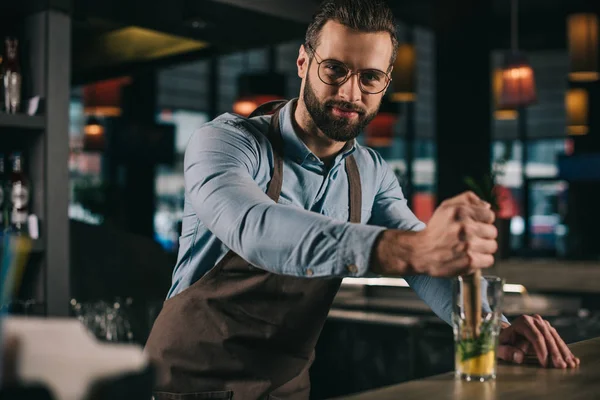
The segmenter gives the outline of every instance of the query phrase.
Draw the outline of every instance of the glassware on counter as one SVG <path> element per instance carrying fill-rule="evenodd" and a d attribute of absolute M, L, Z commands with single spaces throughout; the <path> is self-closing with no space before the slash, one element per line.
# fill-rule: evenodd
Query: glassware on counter
<path fill-rule="evenodd" d="M 88 329 L 95 336 L 100 340 L 111 342 L 134 342 L 134 337 L 130 320 L 130 316 L 126 309 L 131 305 L 132 300 L 128 297 L 124 302 L 120 299 L 116 299 L 114 302 L 110 303 L 103 300 L 92 302 L 81 303 L 74 299 L 70 302 L 75 315 Z"/>
<path fill-rule="evenodd" d="M 474 329 L 473 324 L 468 321 L 468 311 L 471 306 L 467 303 L 470 297 L 468 293 L 471 288 L 469 280 L 462 277 L 455 278 L 453 286 L 453 314 L 452 318 L 455 346 L 455 377 L 468 381 L 478 381 L 482 382 L 496 378 L 498 338 L 501 326 L 501 319 L 503 303 L 503 290 L 504 282 L 501 278 L 493 276 L 486 276 L 481 278 L 480 289 L 482 301 L 482 315 L 478 329 Z"/>

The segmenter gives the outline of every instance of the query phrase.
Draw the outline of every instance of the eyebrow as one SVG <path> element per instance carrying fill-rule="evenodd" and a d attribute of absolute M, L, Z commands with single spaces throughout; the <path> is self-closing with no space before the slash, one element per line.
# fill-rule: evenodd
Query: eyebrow
<path fill-rule="evenodd" d="M 321 58 L 321 61 L 331 60 L 339 62 L 345 65 L 354 71 L 355 70 L 363 71 L 366 70 L 376 70 L 381 71 L 385 73 L 389 68 L 389 67 L 384 69 L 375 67 L 358 68 L 351 68 L 354 67 L 350 65 L 350 63 L 345 62 L 340 60 L 340 59 L 332 57 L 324 57 L 320 54 L 318 54 L 319 58 Z"/>

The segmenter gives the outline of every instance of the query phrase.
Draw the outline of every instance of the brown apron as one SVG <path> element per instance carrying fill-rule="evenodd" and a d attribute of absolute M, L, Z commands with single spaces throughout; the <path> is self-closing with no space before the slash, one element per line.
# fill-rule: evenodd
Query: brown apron
<path fill-rule="evenodd" d="M 280 275 L 254 267 L 230 250 L 218 264 L 184 291 L 165 301 L 163 308 L 154 324 L 146 345 L 147 354 L 164 372 L 164 381 L 158 384 L 155 400 L 170 399 L 308 399 L 310 391 L 309 369 L 314 359 L 314 349 L 332 303 L 341 283 L 341 278 L 308 278 Z M 271 119 L 268 136 L 274 150 L 274 169 L 266 194 L 276 203 L 281 192 L 283 172 L 283 140 L 280 131 L 278 109 Z M 351 154 L 345 161 L 349 187 L 349 222 L 360 223 L 361 205 L 361 188 L 359 172 L 354 158 Z"/>

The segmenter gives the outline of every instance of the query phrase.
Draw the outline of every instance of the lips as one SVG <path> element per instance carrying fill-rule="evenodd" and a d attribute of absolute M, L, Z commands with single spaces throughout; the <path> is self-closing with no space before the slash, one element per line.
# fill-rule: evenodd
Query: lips
<path fill-rule="evenodd" d="M 350 109 L 342 107 L 333 106 L 332 109 L 333 113 L 336 115 L 347 118 L 351 118 L 359 115 L 359 112 L 353 109 Z"/>

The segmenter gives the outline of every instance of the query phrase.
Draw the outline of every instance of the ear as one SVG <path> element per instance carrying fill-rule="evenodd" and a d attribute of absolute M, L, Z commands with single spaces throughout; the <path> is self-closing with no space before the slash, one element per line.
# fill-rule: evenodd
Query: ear
<path fill-rule="evenodd" d="M 301 45 L 299 51 L 299 52 L 297 60 L 297 64 L 298 76 L 303 79 L 306 75 L 308 68 L 309 61 L 309 57 L 304 45 Z"/>

